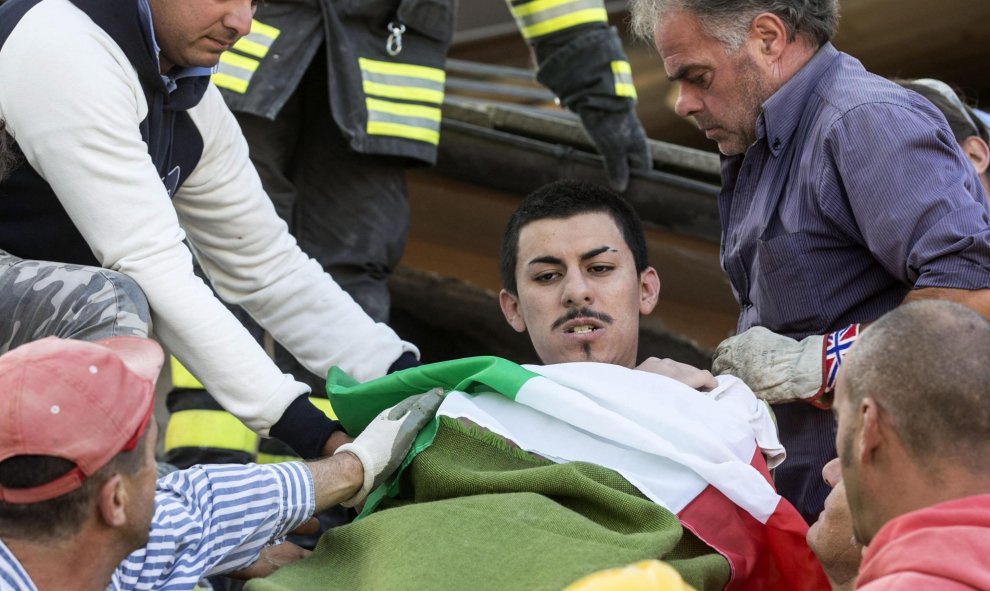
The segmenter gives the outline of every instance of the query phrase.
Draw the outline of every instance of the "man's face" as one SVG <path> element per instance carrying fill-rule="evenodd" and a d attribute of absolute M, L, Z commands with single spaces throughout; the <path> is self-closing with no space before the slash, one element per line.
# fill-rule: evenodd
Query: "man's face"
<path fill-rule="evenodd" d="M 158 434 L 157 424 L 152 416 L 142 443 L 143 447 L 140 451 L 144 456 L 142 466 L 136 473 L 127 475 L 129 485 L 131 501 L 128 505 L 128 532 L 136 549 L 147 544 L 151 521 L 153 516 L 157 474 L 157 469 L 155 457 L 155 446 Z"/>
<path fill-rule="evenodd" d="M 217 64 L 221 53 L 250 31 L 252 17 L 257 0 L 149 0 L 156 39 L 160 47 L 160 58 L 161 70 L 164 74 L 174 66 L 187 67 L 211 67 Z"/>
<path fill-rule="evenodd" d="M 669 78 L 680 83 L 675 110 L 681 117 L 692 117 L 707 138 L 715 141 L 723 155 L 742 154 L 755 140 L 756 123 L 762 104 L 772 93 L 769 80 L 750 51 L 751 43 L 746 42 L 737 50 L 730 54 L 723 45 L 704 31 L 698 19 L 690 12 L 678 11 L 660 20 L 655 31 L 655 41 Z"/>
<path fill-rule="evenodd" d="M 807 533 L 807 543 L 821 563 L 830 580 L 835 584 L 848 584 L 855 578 L 860 564 L 862 548 L 854 539 L 851 514 L 849 508 L 839 460 L 834 458 L 822 470 L 823 479 L 833 488 L 824 503 L 824 509 Z"/>
<path fill-rule="evenodd" d="M 519 332 L 528 331 L 537 353 L 545 364 L 580 361 L 598 361 L 630 367 L 635 367 L 638 344 L 639 315 L 650 313 L 656 304 L 660 286 L 656 271 L 650 267 L 642 273 L 636 273 L 634 258 L 613 218 L 608 213 L 586 213 L 563 219 L 546 219 L 530 222 L 520 230 L 516 274 L 518 295 L 513 295 L 504 290 L 500 293 L 500 304 L 508 322 Z"/>

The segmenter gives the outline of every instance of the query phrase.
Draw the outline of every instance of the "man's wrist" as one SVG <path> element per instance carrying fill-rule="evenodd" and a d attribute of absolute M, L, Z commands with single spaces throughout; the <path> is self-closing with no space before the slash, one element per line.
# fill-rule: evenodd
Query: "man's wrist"
<path fill-rule="evenodd" d="M 836 381 L 844 358 L 860 334 L 861 325 L 857 323 L 824 335 L 822 356 L 823 362 L 823 376 L 822 385 L 818 393 L 812 398 L 808 402 L 821 408 L 830 408 L 832 401 Z"/>
<path fill-rule="evenodd" d="M 271 428 L 269 432 L 271 436 L 280 439 L 291 447 L 297 454 L 306 459 L 320 457 L 331 436 L 342 429 L 341 424 L 330 419 L 319 409 L 310 402 L 307 395 L 301 395 L 291 402 L 281 417 Z"/>
<path fill-rule="evenodd" d="M 315 504 L 317 513 L 339 504 L 351 500 L 362 491 L 365 483 L 365 471 L 363 463 L 357 455 L 344 450 L 337 453 L 331 457 L 306 463 L 313 477 L 315 493 Z"/>
<path fill-rule="evenodd" d="M 391 365 L 387 373 L 389 374 L 406 369 L 420 366 L 421 364 L 415 354 L 409 351 L 405 351 Z"/>

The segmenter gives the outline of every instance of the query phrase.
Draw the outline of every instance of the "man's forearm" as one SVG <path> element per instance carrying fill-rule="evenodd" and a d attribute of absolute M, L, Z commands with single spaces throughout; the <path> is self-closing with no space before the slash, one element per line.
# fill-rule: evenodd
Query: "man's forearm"
<path fill-rule="evenodd" d="M 903 303 L 928 299 L 940 299 L 955 302 L 968 307 L 983 315 L 986 319 L 990 319 L 990 289 L 967 290 L 963 289 L 930 287 L 915 289 L 909 292 Z"/>
<path fill-rule="evenodd" d="M 361 462 L 354 454 L 344 452 L 331 457 L 307 463 L 314 479 L 316 514 L 353 497 L 362 486 L 364 479 L 364 470 Z"/>

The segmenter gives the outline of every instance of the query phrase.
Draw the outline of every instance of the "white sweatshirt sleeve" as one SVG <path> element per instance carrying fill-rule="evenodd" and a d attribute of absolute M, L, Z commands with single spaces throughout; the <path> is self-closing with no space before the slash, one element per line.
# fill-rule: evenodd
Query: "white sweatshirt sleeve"
<path fill-rule="evenodd" d="M 314 372 L 322 373 L 337 363 L 360 380 L 381 376 L 403 351 L 416 351 L 385 326 L 373 324 L 321 269 L 300 252 L 267 199 L 247 158 L 246 145 L 214 88 L 193 116 L 203 128 L 205 157 L 172 203 L 138 132 L 148 108 L 135 71 L 114 41 L 66 0 L 45 0 L 24 16 L 0 53 L 0 112 L 32 167 L 51 185 L 63 206 L 103 266 L 129 275 L 143 288 L 152 309 L 155 331 L 163 342 L 228 410 L 263 435 L 307 387 L 281 372 L 192 270 L 192 258 L 184 242 L 183 223 L 222 295 L 243 304 Z"/>

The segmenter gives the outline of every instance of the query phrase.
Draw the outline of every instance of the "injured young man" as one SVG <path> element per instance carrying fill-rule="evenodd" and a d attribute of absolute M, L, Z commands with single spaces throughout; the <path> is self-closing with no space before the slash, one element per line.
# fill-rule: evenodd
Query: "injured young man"
<path fill-rule="evenodd" d="M 639 218 L 623 200 L 602 187 L 563 180 L 528 195 L 510 219 L 502 244 L 500 305 L 507 321 L 516 331 L 527 332 L 544 366 L 522 366 L 494 357 L 465 358 L 410 369 L 361 384 L 332 369 L 327 390 L 334 409 L 349 432 L 358 433 L 378 412 L 413 394 L 441 386 L 447 394 L 434 422 L 420 433 L 397 476 L 371 494 L 356 522 L 326 531 L 311 557 L 248 584 L 250 590 L 349 589 L 562 589 L 595 572 L 649 560 L 662 560 L 694 589 L 828 589 L 828 584 L 804 539 L 808 528 L 798 514 L 774 489 L 769 471 L 785 459 L 770 412 L 740 380 L 653 357 L 638 364 L 639 321 L 656 307 L 661 286 L 658 274 L 647 262 L 645 239 Z"/>

